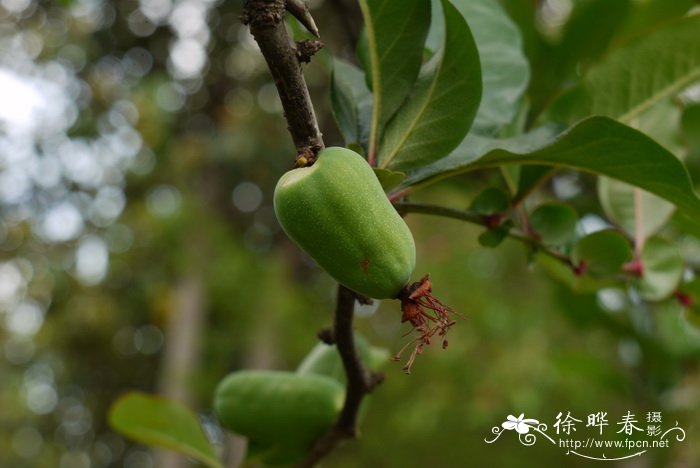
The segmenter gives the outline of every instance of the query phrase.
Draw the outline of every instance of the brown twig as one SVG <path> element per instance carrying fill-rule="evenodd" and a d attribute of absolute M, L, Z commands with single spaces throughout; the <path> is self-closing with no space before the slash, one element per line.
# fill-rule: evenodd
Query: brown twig
<path fill-rule="evenodd" d="M 252 34 L 257 42 L 271 72 L 281 100 L 289 130 L 297 150 L 297 154 L 315 154 L 323 148 L 323 142 L 299 60 L 296 45 L 286 30 L 284 20 L 287 4 L 286 0 L 246 0 L 242 20 L 249 26 Z"/>
<path fill-rule="evenodd" d="M 314 156 L 324 146 L 305 81 L 303 77 L 297 48 L 287 33 L 284 23 L 285 7 L 296 16 L 306 17 L 304 25 L 318 35 L 312 19 L 299 0 L 246 0 L 242 21 L 248 25 L 264 56 L 275 82 L 284 110 L 289 129 L 297 149 L 297 165 L 301 158 L 307 159 Z M 355 294 L 339 284 L 333 331 L 321 334 L 324 339 L 335 342 L 342 360 L 347 380 L 346 395 L 344 405 L 335 424 L 317 443 L 302 466 L 311 467 L 331 452 L 342 440 L 355 437 L 358 431 L 357 427 L 359 411 L 362 400 L 384 378 L 379 374 L 371 373 L 366 370 L 356 349 L 353 328 Z M 309 44 L 318 47 L 316 43 L 307 43 L 300 57 L 304 59 L 310 50 Z"/>
<path fill-rule="evenodd" d="M 306 468 L 315 466 L 319 461 L 335 449 L 342 440 L 356 437 L 358 433 L 358 419 L 360 406 L 364 397 L 374 389 L 384 378 L 381 374 L 368 372 L 363 365 L 356 348 L 352 326 L 355 297 L 354 293 L 343 286 L 339 284 L 333 331 L 334 341 L 341 356 L 347 380 L 346 397 L 343 408 L 333 427 L 316 443 L 308 457 L 301 466 Z"/>

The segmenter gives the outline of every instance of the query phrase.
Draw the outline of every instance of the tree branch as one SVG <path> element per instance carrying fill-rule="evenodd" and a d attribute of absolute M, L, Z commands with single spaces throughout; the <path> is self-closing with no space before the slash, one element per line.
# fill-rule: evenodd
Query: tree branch
<path fill-rule="evenodd" d="M 299 155 L 297 162 L 303 157 L 314 158 L 324 145 L 301 68 L 300 61 L 308 58 L 318 46 L 307 42 L 301 47 L 296 46 L 287 33 L 284 22 L 285 7 L 296 16 L 305 18 L 303 22 L 314 34 L 318 35 L 314 22 L 299 0 L 247 0 L 244 9 L 243 22 L 248 25 L 264 56 L 275 82 L 285 113 L 285 118 Z M 365 368 L 356 349 L 353 328 L 353 321 L 355 294 L 339 284 L 332 337 L 342 360 L 347 380 L 346 395 L 344 405 L 333 427 L 317 443 L 302 466 L 311 467 L 331 452 L 343 440 L 357 435 L 359 409 L 364 398 L 383 378 L 381 374 L 369 373 Z"/>
<path fill-rule="evenodd" d="M 333 336 L 337 348 L 341 356 L 347 379 L 346 395 L 344 405 L 339 416 L 331 430 L 322 437 L 316 444 L 307 459 L 301 466 L 306 468 L 311 467 L 335 449 L 342 440 L 356 437 L 358 433 L 358 418 L 360 408 L 363 398 L 375 388 L 384 379 L 381 374 L 371 373 L 366 370 L 357 351 L 352 327 L 355 297 L 354 293 L 343 286 L 339 285 L 337 298 Z"/>
<path fill-rule="evenodd" d="M 284 20 L 287 4 L 286 0 L 246 0 L 242 21 L 249 26 L 252 34 L 257 42 L 271 72 L 281 100 L 286 120 L 298 154 L 312 157 L 324 147 L 322 138 L 297 54 L 297 47 L 287 32 Z"/>
<path fill-rule="evenodd" d="M 489 224 L 489 218 L 477 213 L 440 206 L 420 203 L 401 202 L 397 202 L 393 204 L 400 213 L 415 213 L 439 216 L 460 220 L 475 224 L 489 228 L 494 227 Z M 573 264 L 572 260 L 566 255 L 557 251 L 549 249 L 543 245 L 536 239 L 525 234 L 516 231 L 510 230 L 508 236 L 523 243 L 532 248 L 561 262 L 575 270 L 577 266 Z"/>

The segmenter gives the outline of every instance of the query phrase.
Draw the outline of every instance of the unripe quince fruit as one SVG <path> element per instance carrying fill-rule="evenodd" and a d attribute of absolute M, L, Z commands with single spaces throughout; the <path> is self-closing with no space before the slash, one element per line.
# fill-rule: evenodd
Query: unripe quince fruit
<path fill-rule="evenodd" d="M 371 167 L 359 154 L 345 148 L 331 147 L 321 151 L 313 165 L 294 169 L 283 175 L 277 184 L 274 195 L 274 208 L 278 221 L 289 237 L 335 279 L 343 285 L 359 294 L 377 299 L 396 298 L 408 282 L 415 265 L 415 244 L 409 228 L 389 201 Z"/>
<path fill-rule="evenodd" d="M 283 371 L 245 370 L 231 373 L 218 384 L 214 397 L 214 409 L 223 427 L 247 437 L 257 456 L 270 464 L 290 463 L 300 461 L 319 437 L 329 430 L 339 413 L 343 403 L 345 390 L 340 383 L 329 377 L 312 374 L 305 375 Z"/>

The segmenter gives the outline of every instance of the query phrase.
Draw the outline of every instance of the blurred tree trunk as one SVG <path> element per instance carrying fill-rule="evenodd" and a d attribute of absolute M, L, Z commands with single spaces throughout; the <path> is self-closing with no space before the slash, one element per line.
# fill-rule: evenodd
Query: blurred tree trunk
<path fill-rule="evenodd" d="M 196 371 L 200 356 L 200 343 L 205 321 L 206 303 L 203 280 L 199 271 L 191 271 L 182 278 L 177 285 L 173 307 L 165 328 L 165 344 L 158 379 L 158 393 L 181 402 L 192 407 L 192 399 L 190 383 Z M 192 465 L 184 456 L 172 452 L 157 450 L 155 454 L 155 466 L 165 468 L 185 468 Z"/>
<path fill-rule="evenodd" d="M 268 320 L 260 321 L 252 332 L 253 336 L 251 343 L 242 359 L 242 368 L 247 369 L 274 369 L 279 367 L 279 352 L 276 344 L 278 341 L 278 322 L 275 314 L 270 314 Z M 247 439 L 243 437 L 230 433 L 226 433 L 224 441 L 224 451 L 223 456 L 224 466 L 231 468 L 236 468 L 244 461 L 247 450 Z"/>

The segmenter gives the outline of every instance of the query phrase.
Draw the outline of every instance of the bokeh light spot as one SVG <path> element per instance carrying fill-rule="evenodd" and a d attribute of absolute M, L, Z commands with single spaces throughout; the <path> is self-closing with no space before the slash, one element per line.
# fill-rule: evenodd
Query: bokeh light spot
<path fill-rule="evenodd" d="M 263 199 L 263 194 L 260 188 L 257 184 L 250 182 L 242 182 L 233 189 L 233 202 L 235 207 L 242 212 L 247 213 L 257 210 Z"/>
<path fill-rule="evenodd" d="M 176 213 L 180 207 L 181 203 L 181 196 L 179 190 L 175 187 L 164 185 L 160 185 L 149 192 L 146 201 L 148 210 L 153 214 L 159 217 L 169 217 Z"/>
<path fill-rule="evenodd" d="M 104 240 L 96 236 L 91 235 L 82 239 L 75 253 L 75 260 L 76 275 L 81 282 L 87 285 L 94 285 L 102 281 L 106 275 L 109 264 L 108 249 Z"/>

